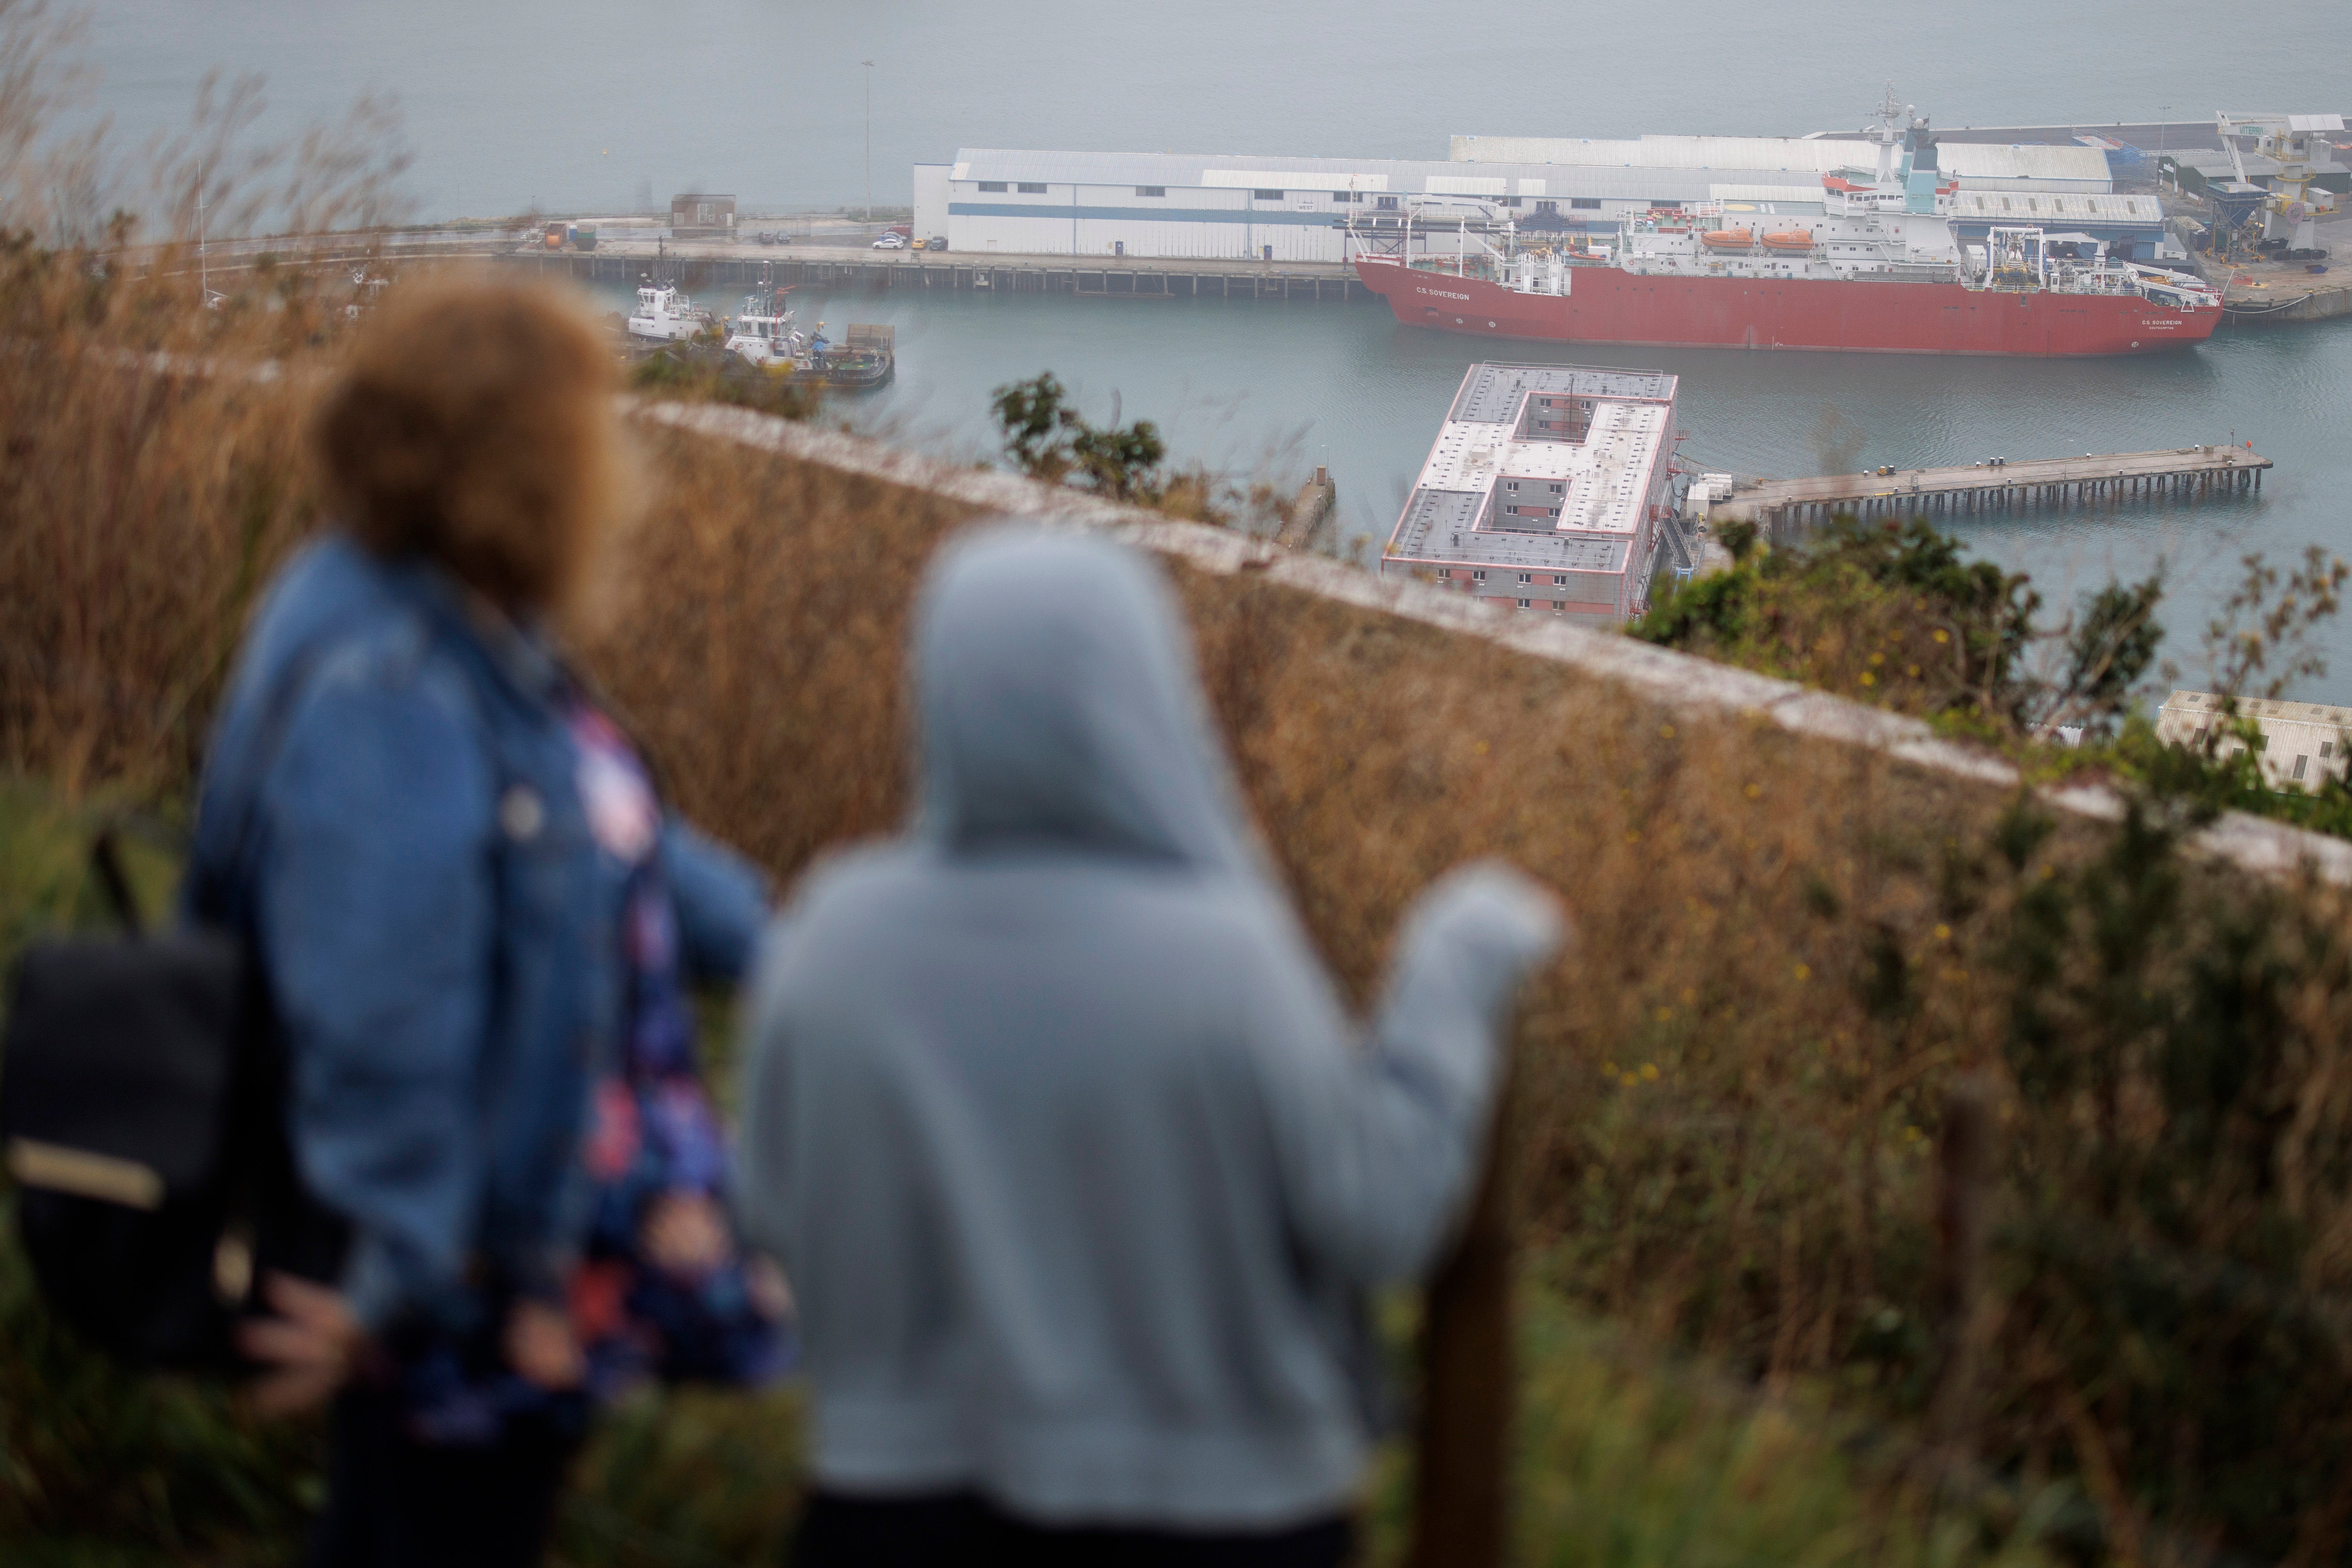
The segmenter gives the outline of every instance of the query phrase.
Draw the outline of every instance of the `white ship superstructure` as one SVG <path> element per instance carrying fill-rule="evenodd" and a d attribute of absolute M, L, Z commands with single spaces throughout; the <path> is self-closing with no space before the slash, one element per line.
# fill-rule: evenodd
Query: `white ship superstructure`
<path fill-rule="evenodd" d="M 712 325 L 709 313 L 694 306 L 689 298 L 673 287 L 646 285 L 637 287 L 635 308 L 626 320 L 626 329 L 630 336 L 653 340 L 678 340 L 690 338 Z"/>
<path fill-rule="evenodd" d="M 730 319 L 725 349 L 759 369 L 789 371 L 807 349 L 807 339 L 793 328 L 795 314 L 782 304 L 783 290 L 747 296 L 743 312 Z"/>

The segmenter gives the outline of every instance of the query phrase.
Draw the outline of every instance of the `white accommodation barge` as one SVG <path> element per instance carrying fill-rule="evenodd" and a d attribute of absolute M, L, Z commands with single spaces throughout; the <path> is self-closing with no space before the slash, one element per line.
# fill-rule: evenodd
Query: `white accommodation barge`
<path fill-rule="evenodd" d="M 1673 501 L 1675 377 L 1666 373 L 1573 366 L 1482 363 L 1470 366 L 1382 556 L 1382 575 L 1417 578 L 1517 611 L 1557 615 L 1588 624 L 1612 625 L 1643 612 Z"/>

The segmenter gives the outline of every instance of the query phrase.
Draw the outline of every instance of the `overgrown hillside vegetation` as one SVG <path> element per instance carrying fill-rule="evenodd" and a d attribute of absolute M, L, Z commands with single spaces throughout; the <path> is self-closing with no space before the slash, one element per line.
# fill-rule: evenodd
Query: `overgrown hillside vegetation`
<path fill-rule="evenodd" d="M 1739 721 L 1681 717 L 1538 659 L 1265 581 L 1176 570 L 1208 686 L 1257 814 L 1318 943 L 1360 995 L 1411 894 L 1465 856 L 1507 854 L 1562 890 L 1584 935 L 1528 1007 L 1519 1044 L 1526 1224 L 1557 1309 L 1651 1357 L 1686 1354 L 1801 1411 L 1813 1389 L 1872 1438 L 1831 1493 L 1853 1540 L 1998 1541 L 2028 1525 L 2067 1550 L 2152 1561 L 2343 1559 L 2352 1432 L 2344 1309 L 2352 1279 L 2352 1019 L 2342 897 L 2324 888 L 2252 883 L 2181 854 L 2194 807 L 2149 796 L 2120 829 L 2059 823 L 2035 806 Z M 332 362 L 331 311 L 301 331 L 303 299 L 187 329 L 170 290 L 24 249 L 4 286 L 19 372 L 2 382 L 0 763 L 58 797 L 184 804 L 223 665 L 257 586 L 316 523 L 296 447 L 314 368 Z M 583 658 L 639 725 L 686 808 L 788 880 L 824 847 L 894 826 L 905 803 L 902 634 L 924 559 L 963 512 L 938 497 L 648 428 L 653 510 L 635 538 L 611 625 L 582 642 Z M 782 1527 L 773 1487 L 740 1486 L 746 1513 L 709 1518 L 722 1454 L 758 1455 L 726 1401 L 688 1402 L 693 1420 L 639 1412 L 613 1438 L 677 1462 L 599 1460 L 573 1528 L 576 1549 L 659 1561 L 628 1530 L 733 1545 Z M 41 1445 L 72 1363 L 44 1360 L 8 1410 L 16 1529 L 126 1531 L 166 1545 L 168 1514 L 62 1472 L 72 1446 Z M 1999 1102 L 1989 1264 L 1957 1298 L 1938 1271 L 1934 1146 L 1956 1079 L 1985 1074 Z M 1559 1433 L 1539 1396 L 1528 1427 L 1532 1558 L 1579 1561 L 1570 1522 L 1614 1520 L 1624 1476 Z M 281 375 L 195 374 L 122 351 L 160 342 L 232 366 L 278 356 Z M 1599 1375 L 1538 1357 L 1530 1393 Z M 1975 1373 L 1926 1419 L 1963 1344 Z M 1673 1448 L 1674 1421 L 1603 1436 Z"/>
<path fill-rule="evenodd" d="M 2352 781 L 2327 770 L 2307 787 L 2274 788 L 2261 768 L 2258 731 L 2249 719 L 2214 726 L 2194 747 L 2161 743 L 2147 713 L 2148 677 L 2178 675 L 2163 623 L 2164 573 L 2090 592 L 2055 624 L 2026 576 L 1966 559 L 1961 544 L 1922 520 L 1866 526 L 1843 518 L 1792 549 L 1765 549 L 1752 524 L 1727 525 L 1731 568 L 1682 585 L 1661 581 L 1652 611 L 1629 629 L 1634 637 L 1820 686 L 1861 702 L 1933 720 L 1944 732 L 2001 747 L 2039 778 L 2107 774 L 2194 810 L 2243 811 L 2352 839 Z M 2301 562 L 2284 570 L 2257 555 L 2243 558 L 2242 582 L 2204 631 L 2200 653 L 2229 715 L 2243 698 L 2278 698 L 2299 678 L 2326 674 L 2310 633 L 2338 613 L 2352 567 L 2313 545 Z M 2062 731 L 2074 742 L 2060 750 L 2052 744 Z"/>

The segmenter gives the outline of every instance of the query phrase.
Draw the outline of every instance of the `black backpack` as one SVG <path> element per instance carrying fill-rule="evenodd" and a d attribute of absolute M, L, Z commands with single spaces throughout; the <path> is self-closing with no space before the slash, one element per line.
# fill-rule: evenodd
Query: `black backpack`
<path fill-rule="evenodd" d="M 243 935 L 211 928 L 143 934 L 110 831 L 98 837 L 92 864 L 125 929 L 120 938 L 60 938 L 31 944 L 17 965 L 0 1059 L 0 1152 L 16 1184 L 19 1235 L 50 1311 L 103 1349 L 133 1365 L 233 1371 L 242 1364 L 233 1342 L 236 1317 L 262 1311 L 257 1296 L 265 1271 L 280 1270 L 323 1281 L 339 1276 L 347 1228 L 302 1191 L 288 1139 L 285 1061 L 261 971 Z M 268 716 L 262 756 L 272 753 L 300 672 L 297 667 Z"/>

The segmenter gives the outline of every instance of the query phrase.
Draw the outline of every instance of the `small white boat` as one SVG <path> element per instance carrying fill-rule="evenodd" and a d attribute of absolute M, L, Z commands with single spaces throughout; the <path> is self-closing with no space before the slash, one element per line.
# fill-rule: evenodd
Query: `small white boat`
<path fill-rule="evenodd" d="M 690 338 L 712 325 L 709 312 L 695 307 L 690 299 L 673 287 L 641 286 L 637 290 L 637 307 L 625 322 L 629 336 L 655 340 L 677 340 Z"/>

